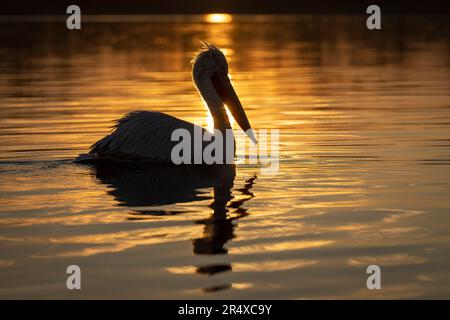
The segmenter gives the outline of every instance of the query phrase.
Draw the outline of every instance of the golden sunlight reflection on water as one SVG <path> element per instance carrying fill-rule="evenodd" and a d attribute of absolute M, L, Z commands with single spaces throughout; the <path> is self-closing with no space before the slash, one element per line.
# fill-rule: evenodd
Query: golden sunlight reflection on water
<path fill-rule="evenodd" d="M 398 22 L 387 17 L 384 22 L 389 34 L 367 33 L 356 17 L 271 17 L 212 14 L 204 16 L 172 17 L 139 17 L 139 23 L 114 23 L 114 17 L 85 25 L 83 32 L 69 33 L 50 24 L 17 24 L 7 32 L 0 28 L 0 261 L 0 298 L 52 298 L 71 297 L 61 285 L 66 265 L 82 265 L 84 298 L 384 298 L 449 297 L 449 201 L 450 180 L 449 125 L 449 61 L 446 25 L 435 20 L 424 29 L 418 28 L 415 19 Z M 211 119 L 192 84 L 189 62 L 203 40 L 222 48 L 229 62 L 229 74 L 254 129 L 280 129 L 280 171 L 274 175 L 262 175 L 258 165 L 238 165 L 235 172 L 150 168 L 114 168 L 74 165 L 71 160 L 108 132 L 113 120 L 137 109 L 156 110 L 211 127 Z M 383 269 L 383 292 L 371 293 L 365 287 L 367 264 L 380 264 Z M 25 32 L 31 37 L 17 42 Z"/>
<path fill-rule="evenodd" d="M 209 23 L 231 23 L 233 19 L 233 16 L 230 14 L 216 13 L 212 13 L 214 14 L 209 14 L 205 15 L 204 20 Z"/>

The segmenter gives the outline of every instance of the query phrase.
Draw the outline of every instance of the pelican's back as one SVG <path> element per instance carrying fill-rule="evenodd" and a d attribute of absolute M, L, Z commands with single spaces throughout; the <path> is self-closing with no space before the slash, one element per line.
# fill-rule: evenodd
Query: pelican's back
<path fill-rule="evenodd" d="M 91 146 L 90 152 L 88 156 L 89 160 L 107 160 L 127 162 L 171 163 L 171 152 L 173 147 L 180 142 L 170 140 L 173 131 L 180 128 L 185 129 L 194 137 L 194 129 L 196 125 L 163 113 L 147 111 L 135 111 L 118 120 L 111 133 Z M 205 130 L 197 126 L 203 134 Z"/>

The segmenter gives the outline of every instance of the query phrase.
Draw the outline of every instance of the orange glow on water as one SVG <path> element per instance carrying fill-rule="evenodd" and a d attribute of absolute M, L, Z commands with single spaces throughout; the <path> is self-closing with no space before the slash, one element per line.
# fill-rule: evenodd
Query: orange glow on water
<path fill-rule="evenodd" d="M 228 14 L 215 13 L 213 14 L 206 14 L 204 20 L 209 23 L 231 23 L 233 19 L 232 15 Z"/>
<path fill-rule="evenodd" d="M 295 21 L 281 17 L 233 16 L 225 13 L 189 16 L 134 17 L 140 23 L 123 24 L 110 33 L 111 23 L 91 23 L 93 37 L 72 37 L 61 46 L 54 42 L 67 36 L 62 28 L 25 28 L 36 40 L 44 29 L 47 36 L 29 45 L 30 57 L 16 54 L 17 47 L 5 45 L 0 52 L 0 271 L 0 298 L 71 298 L 59 286 L 62 262 L 70 261 L 91 267 L 86 274 L 98 289 L 84 292 L 86 298 L 207 298 L 208 292 L 219 298 L 239 298 L 235 290 L 248 290 L 249 296 L 273 298 L 374 298 L 361 283 L 360 267 L 373 264 L 392 267 L 393 277 L 400 275 L 380 292 L 378 298 L 438 297 L 448 289 L 448 246 L 450 171 L 448 91 L 450 87 L 447 42 L 430 38 L 412 23 L 398 26 L 406 35 L 390 33 L 381 44 L 379 38 L 367 37 L 358 17 L 305 17 Z M 190 60 L 201 45 L 200 40 L 217 46 L 225 53 L 233 86 L 256 133 L 261 129 L 280 129 L 279 170 L 275 175 L 263 174 L 258 165 L 237 159 L 236 176 L 217 176 L 198 167 L 192 169 L 152 167 L 147 168 L 107 167 L 73 164 L 73 159 L 107 134 L 114 121 L 135 110 L 162 112 L 212 130 L 214 122 L 193 84 Z M 236 136 L 236 146 L 252 144 L 226 109 Z M 21 28 L 10 28 L 13 36 L 22 36 Z M 110 283 L 120 286 L 121 290 L 110 290 Z M 327 26 L 336 26 L 331 37 Z M 348 269 L 343 278 L 335 276 Z"/>

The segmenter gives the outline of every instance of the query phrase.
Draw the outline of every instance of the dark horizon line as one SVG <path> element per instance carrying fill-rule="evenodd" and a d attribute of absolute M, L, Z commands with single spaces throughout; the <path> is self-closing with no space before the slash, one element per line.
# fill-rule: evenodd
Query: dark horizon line
<path fill-rule="evenodd" d="M 374 4 L 380 6 L 383 14 L 450 14 L 450 0 L 430 0 L 418 2 L 403 0 L 349 0 L 345 1 L 327 0 L 306 1 L 290 0 L 265 1 L 257 0 L 194 0 L 190 1 L 182 0 L 130 0 L 126 1 L 114 0 L 107 1 L 103 0 L 51 0 L 29 1 L 17 0 L 0 4 L 0 15 L 17 14 L 32 14 L 36 15 L 43 14 L 65 14 L 66 8 L 70 5 L 75 4 L 79 6 L 84 14 L 197 14 L 218 13 L 243 14 L 365 14 L 367 6 Z"/>

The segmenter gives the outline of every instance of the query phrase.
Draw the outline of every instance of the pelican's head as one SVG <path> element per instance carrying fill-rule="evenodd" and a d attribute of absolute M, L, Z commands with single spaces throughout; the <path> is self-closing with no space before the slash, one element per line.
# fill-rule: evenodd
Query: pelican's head
<path fill-rule="evenodd" d="M 201 94 L 208 104 L 209 109 L 213 108 L 222 107 L 224 103 L 229 109 L 235 120 L 252 141 L 256 144 L 257 142 L 252 129 L 245 112 L 235 91 L 228 76 L 228 64 L 224 54 L 216 46 L 204 43 L 204 46 L 192 61 L 193 65 L 192 71 L 193 79 Z M 214 115 L 214 110 L 210 110 Z"/>

